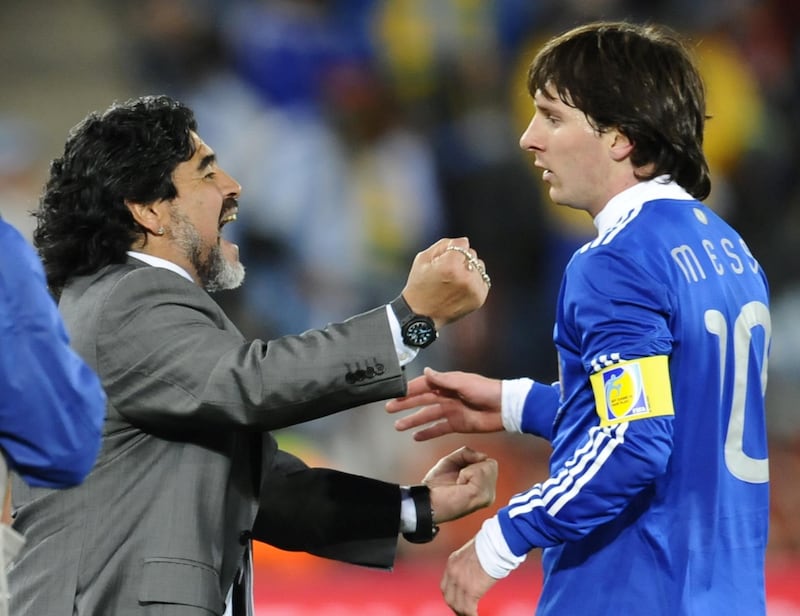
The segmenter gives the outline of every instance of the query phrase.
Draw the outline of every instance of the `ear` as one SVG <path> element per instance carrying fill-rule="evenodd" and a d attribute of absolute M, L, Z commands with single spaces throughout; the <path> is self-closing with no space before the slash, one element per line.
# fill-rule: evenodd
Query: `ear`
<path fill-rule="evenodd" d="M 615 129 L 611 131 L 611 140 L 609 152 L 612 159 L 616 162 L 621 162 L 630 156 L 634 148 L 634 144 L 627 136 Z"/>
<path fill-rule="evenodd" d="M 139 225 L 153 235 L 159 236 L 164 234 L 164 226 L 167 221 L 166 208 L 162 201 L 145 204 L 126 200 L 125 203 L 134 219 Z"/>

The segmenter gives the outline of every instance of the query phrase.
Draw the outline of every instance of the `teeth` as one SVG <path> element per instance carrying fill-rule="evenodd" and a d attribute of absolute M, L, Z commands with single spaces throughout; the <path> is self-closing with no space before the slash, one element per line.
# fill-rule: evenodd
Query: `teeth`
<path fill-rule="evenodd" d="M 236 213 L 232 213 L 220 219 L 220 225 L 223 225 L 233 221 L 237 220 L 237 215 Z"/>

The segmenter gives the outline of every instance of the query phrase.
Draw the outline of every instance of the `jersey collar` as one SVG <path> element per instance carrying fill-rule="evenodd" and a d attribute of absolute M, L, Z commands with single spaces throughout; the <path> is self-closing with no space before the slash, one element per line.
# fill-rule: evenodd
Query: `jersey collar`
<path fill-rule="evenodd" d="M 633 209 L 640 206 L 644 203 L 658 199 L 689 200 L 695 199 L 675 182 L 669 180 L 669 176 L 664 175 L 647 181 L 640 182 L 614 196 L 596 216 L 593 222 L 598 231 L 598 235 L 604 234 Z"/>

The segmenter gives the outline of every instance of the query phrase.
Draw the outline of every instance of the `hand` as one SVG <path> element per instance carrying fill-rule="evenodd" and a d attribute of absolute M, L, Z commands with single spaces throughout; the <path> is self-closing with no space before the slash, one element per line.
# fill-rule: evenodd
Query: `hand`
<path fill-rule="evenodd" d="M 474 538 L 450 555 L 440 586 L 445 602 L 457 616 L 478 616 L 478 602 L 496 581 L 483 570 L 477 555 Z"/>
<path fill-rule="evenodd" d="M 385 408 L 390 414 L 422 406 L 418 411 L 395 421 L 395 427 L 399 432 L 433 423 L 428 427 L 414 433 L 414 440 L 424 441 L 452 433 L 484 433 L 504 430 L 501 413 L 502 381 L 475 374 L 456 371 L 452 372 L 438 372 L 426 367 L 423 375 L 414 379 L 409 383 L 407 396 L 388 401 Z"/>
<path fill-rule="evenodd" d="M 430 488 L 431 504 L 434 514 L 434 523 L 440 523 L 459 518 L 489 505 L 494 501 L 498 470 L 497 462 L 483 453 L 475 451 L 467 447 L 462 447 L 439 460 L 428 472 L 421 482 Z"/>
<path fill-rule="evenodd" d="M 417 254 L 414 260 L 402 295 L 415 313 L 431 317 L 438 329 L 481 307 L 485 301 L 489 290 L 489 284 L 483 261 L 478 258 L 476 252 L 469 247 L 469 242 L 467 238 L 450 239 L 446 238 L 438 241 L 427 249 Z"/>

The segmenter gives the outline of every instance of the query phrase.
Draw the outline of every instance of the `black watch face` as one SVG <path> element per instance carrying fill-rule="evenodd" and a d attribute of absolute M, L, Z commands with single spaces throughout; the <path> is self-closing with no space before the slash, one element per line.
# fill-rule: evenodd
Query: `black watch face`
<path fill-rule="evenodd" d="M 421 319 L 410 322 L 407 326 L 405 333 L 406 342 L 411 346 L 424 347 L 430 344 L 436 337 L 436 332 L 434 327 L 426 320 Z"/>

